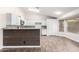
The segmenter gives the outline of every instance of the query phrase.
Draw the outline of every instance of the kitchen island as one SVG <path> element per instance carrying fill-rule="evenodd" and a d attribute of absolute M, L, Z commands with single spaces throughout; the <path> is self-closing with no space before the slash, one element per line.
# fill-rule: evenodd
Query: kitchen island
<path fill-rule="evenodd" d="M 3 29 L 3 45 L 4 47 L 8 46 L 13 47 L 11 46 L 17 47 L 17 46 L 21 47 L 26 46 L 40 46 L 40 29 L 34 29 L 30 28 L 32 29 Z"/>

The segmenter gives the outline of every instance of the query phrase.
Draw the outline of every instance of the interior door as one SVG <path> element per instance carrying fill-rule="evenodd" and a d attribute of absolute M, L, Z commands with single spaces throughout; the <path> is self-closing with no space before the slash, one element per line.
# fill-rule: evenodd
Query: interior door
<path fill-rule="evenodd" d="M 59 28 L 58 24 L 58 20 L 54 19 L 47 19 L 47 35 L 53 35 L 58 32 L 58 26 Z"/>

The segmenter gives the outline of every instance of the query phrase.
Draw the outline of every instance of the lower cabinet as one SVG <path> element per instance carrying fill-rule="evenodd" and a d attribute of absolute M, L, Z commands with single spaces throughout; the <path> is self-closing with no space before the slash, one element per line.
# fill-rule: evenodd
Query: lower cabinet
<path fill-rule="evenodd" d="M 40 29 L 4 29 L 3 32 L 3 45 L 6 46 L 36 46 L 40 45 Z"/>

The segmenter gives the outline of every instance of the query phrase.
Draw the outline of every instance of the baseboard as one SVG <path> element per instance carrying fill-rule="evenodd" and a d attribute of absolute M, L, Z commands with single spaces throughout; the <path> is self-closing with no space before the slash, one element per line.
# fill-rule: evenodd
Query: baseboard
<path fill-rule="evenodd" d="M 42 46 L 3 46 L 3 48 L 40 48 Z"/>

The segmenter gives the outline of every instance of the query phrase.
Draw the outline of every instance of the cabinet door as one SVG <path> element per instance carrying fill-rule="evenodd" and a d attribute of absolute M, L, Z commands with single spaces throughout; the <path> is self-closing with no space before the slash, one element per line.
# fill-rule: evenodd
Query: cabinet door
<path fill-rule="evenodd" d="M 12 14 L 8 13 L 6 15 L 6 25 L 11 25 L 11 15 Z"/>
<path fill-rule="evenodd" d="M 3 45 L 6 46 L 34 46 L 37 45 L 35 46 L 40 45 L 40 29 L 17 29 L 19 30 L 15 29 L 6 29 L 4 30 L 3 31 Z"/>
<path fill-rule="evenodd" d="M 6 25 L 20 25 L 20 19 L 15 15 L 10 14 L 12 13 L 7 13 L 6 16 Z"/>
<path fill-rule="evenodd" d="M 20 25 L 20 20 L 17 16 L 13 15 L 11 17 L 11 25 Z"/>
<path fill-rule="evenodd" d="M 5 28 L 6 26 L 6 15 L 4 14 L 0 14 L 0 28 Z"/>

